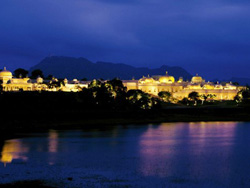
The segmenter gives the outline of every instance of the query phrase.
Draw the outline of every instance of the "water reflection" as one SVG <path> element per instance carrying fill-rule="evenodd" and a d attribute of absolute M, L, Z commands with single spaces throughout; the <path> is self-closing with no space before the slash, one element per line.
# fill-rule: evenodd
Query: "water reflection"
<path fill-rule="evenodd" d="M 29 148 L 23 144 L 21 140 L 17 139 L 13 139 L 15 140 L 9 140 L 5 141 L 3 146 L 1 154 L 1 158 L 0 161 L 5 164 L 4 165 L 5 167 L 7 163 L 11 163 L 14 159 L 20 159 L 27 162 L 28 158 L 25 154 L 29 152 Z"/>
<path fill-rule="evenodd" d="M 54 153 L 58 151 L 58 132 L 55 130 L 49 130 L 48 143 L 48 151 L 52 153 Z"/>
<path fill-rule="evenodd" d="M 0 161 L 6 166 L 7 163 L 12 163 L 14 159 L 25 161 L 27 161 L 29 157 L 30 151 L 30 150 L 34 151 L 33 150 L 37 151 L 41 153 L 47 150 L 49 154 L 48 157 L 48 164 L 50 164 L 51 165 L 55 163 L 58 150 L 58 138 L 59 140 L 58 132 L 54 130 L 50 130 L 48 134 L 47 141 L 47 142 L 41 138 L 37 139 L 31 138 L 22 139 L 18 139 L 6 140 L 3 145 Z M 34 141 L 29 141 L 32 140 Z"/>
<path fill-rule="evenodd" d="M 55 130 L 49 130 L 48 143 L 48 150 L 50 154 L 49 153 L 48 163 L 51 165 L 55 164 L 56 160 L 57 160 L 57 156 L 56 154 L 58 151 L 58 132 Z"/>
<path fill-rule="evenodd" d="M 147 130 L 141 135 L 139 143 L 139 150 L 140 160 L 139 171 L 145 176 L 171 177 L 180 176 L 184 177 L 192 175 L 194 177 L 201 176 L 206 177 L 208 173 L 214 173 L 210 176 L 223 175 L 224 179 L 229 173 L 228 168 L 228 157 L 233 152 L 236 123 L 234 122 L 200 122 L 198 123 L 177 123 L 173 124 L 169 123 L 163 124 L 156 128 L 149 126 Z M 216 161 L 216 158 L 219 158 L 220 163 L 214 167 L 214 172 L 209 169 L 212 162 Z M 213 148 L 213 144 L 217 146 Z M 208 171 L 204 171 L 204 169 L 208 169 Z M 218 150 L 219 147 L 222 150 Z"/>
<path fill-rule="evenodd" d="M 18 180 L 27 178 L 27 172 L 34 179 L 45 179 L 57 176 L 61 180 L 70 177 L 74 177 L 74 180 L 79 181 L 85 185 L 79 187 L 88 187 L 85 182 L 98 181 L 113 182 L 114 179 L 123 183 L 128 183 L 137 187 L 203 187 L 199 185 L 208 185 L 205 187 L 242 187 L 242 181 L 249 188 L 249 172 L 250 167 L 249 163 L 250 153 L 250 123 L 224 122 L 198 122 L 196 123 L 168 123 L 157 125 L 133 125 L 95 128 L 79 130 L 69 130 L 61 131 L 51 130 L 47 132 L 27 134 L 21 139 L 6 140 L 2 145 L 1 158 L 1 162 L 5 164 L 12 163 L 5 168 L 0 165 L 0 181 L 8 181 L 4 174 L 10 174 L 14 180 Z M 99 184 L 93 187 L 102 187 Z M 28 161 L 21 164 L 20 161 Z M 89 181 L 84 178 L 89 177 Z"/>

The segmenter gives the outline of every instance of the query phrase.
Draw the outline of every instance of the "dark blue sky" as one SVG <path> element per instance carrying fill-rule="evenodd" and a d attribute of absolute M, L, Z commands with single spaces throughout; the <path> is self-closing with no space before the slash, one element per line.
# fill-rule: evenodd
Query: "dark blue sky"
<path fill-rule="evenodd" d="M 181 66 L 193 74 L 198 73 L 208 79 L 218 78 L 245 77 L 250 77 L 250 1 L 244 0 L 170 0 L 0 0 L 0 67 L 6 66 L 10 71 L 20 67 L 28 68 L 36 64 L 48 55 L 85 57 L 94 62 L 99 60 L 120 63 L 124 63 L 136 66 L 158 67 L 164 64 L 172 66 Z"/>

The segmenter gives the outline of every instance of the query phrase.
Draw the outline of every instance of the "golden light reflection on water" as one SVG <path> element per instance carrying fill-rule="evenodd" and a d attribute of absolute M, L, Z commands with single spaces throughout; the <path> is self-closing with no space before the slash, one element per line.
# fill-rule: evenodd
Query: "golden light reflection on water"
<path fill-rule="evenodd" d="M 48 164 L 52 165 L 55 163 L 56 159 L 56 154 L 58 151 L 58 138 L 59 140 L 58 132 L 54 130 L 50 130 L 47 138 L 47 142 L 42 141 L 38 142 L 32 142 L 28 141 L 24 144 L 26 139 L 17 139 L 7 140 L 5 141 L 1 152 L 1 156 L 0 160 L 6 167 L 6 164 L 11 163 L 16 159 L 27 161 L 28 159 L 28 154 L 31 148 L 41 153 L 45 151 L 48 151 L 49 155 L 48 156 Z"/>
<path fill-rule="evenodd" d="M 57 131 L 53 130 L 50 130 L 49 133 L 48 141 L 49 139 L 48 146 L 48 151 L 52 153 L 56 153 L 58 150 L 58 135 Z"/>
<path fill-rule="evenodd" d="M 49 130 L 48 143 L 48 150 L 50 154 L 49 157 L 48 162 L 51 166 L 52 165 L 55 163 L 56 159 L 57 159 L 55 154 L 58 152 L 58 142 L 59 136 L 57 131 L 55 130 Z"/>
<path fill-rule="evenodd" d="M 237 122 L 197 122 L 195 123 L 165 123 L 158 126 L 149 126 L 147 130 L 140 136 L 139 147 L 140 160 L 139 171 L 145 176 L 156 176 L 163 177 L 176 175 L 178 169 L 181 165 L 179 164 L 189 164 L 185 168 L 187 174 L 191 173 L 195 175 L 200 173 L 201 168 L 200 164 L 204 165 L 203 157 L 204 153 L 211 152 L 210 150 L 213 146 L 215 144 L 223 149 L 223 154 L 219 157 L 225 158 L 224 162 L 225 162 L 224 166 L 226 166 L 228 156 L 232 151 L 233 144 Z M 220 174 L 224 174 L 218 172 L 225 170 L 221 168 L 216 171 Z M 187 158 L 181 158 L 184 153 Z"/>
<path fill-rule="evenodd" d="M 29 148 L 23 144 L 21 140 L 17 139 L 13 139 L 15 140 L 9 140 L 5 141 L 1 154 L 1 158 L 0 161 L 5 164 L 4 165 L 5 167 L 7 163 L 11 163 L 14 159 L 20 159 L 24 161 L 26 161 L 28 160 L 28 156 L 27 158 L 26 154 L 29 150 Z"/>

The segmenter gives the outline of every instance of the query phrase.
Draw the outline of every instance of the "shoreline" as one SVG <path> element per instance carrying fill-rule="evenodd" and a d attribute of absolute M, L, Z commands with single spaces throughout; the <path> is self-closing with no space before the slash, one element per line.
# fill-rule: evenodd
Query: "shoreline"
<path fill-rule="evenodd" d="M 118 125 L 126 125 L 133 124 L 137 125 L 144 124 L 153 124 L 182 122 L 198 122 L 205 121 L 203 122 L 216 121 L 239 121 L 245 122 L 250 121 L 250 108 L 232 107 L 228 108 L 202 107 L 188 107 L 186 108 L 173 108 L 157 110 L 141 111 L 123 111 L 118 112 L 101 110 L 102 111 L 32 111 L 23 111 L 22 113 L 18 112 L 13 112 L 9 114 L 4 114 L 3 117 L 7 117 L 13 116 L 9 119 L 2 119 L 2 121 L 0 129 L 3 134 L 5 133 L 24 132 L 30 132 L 38 130 L 59 129 L 76 129 L 96 127 L 104 127 L 109 125 L 113 126 Z"/>

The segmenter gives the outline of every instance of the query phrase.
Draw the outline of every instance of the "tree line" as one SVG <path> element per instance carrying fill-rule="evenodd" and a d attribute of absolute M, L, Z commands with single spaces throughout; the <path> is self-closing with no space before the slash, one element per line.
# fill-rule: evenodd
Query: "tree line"
<path fill-rule="evenodd" d="M 52 80 L 54 77 L 54 75 L 50 74 L 46 76 L 44 75 L 43 71 L 39 69 L 36 69 L 30 72 L 32 73 L 29 73 L 29 71 L 25 69 L 21 68 L 17 68 L 19 69 L 14 70 L 13 75 L 14 77 L 19 78 L 23 78 L 30 77 L 31 79 L 35 79 L 39 77 L 49 80 Z M 87 81 L 87 78 L 82 78 L 81 81 Z"/>

